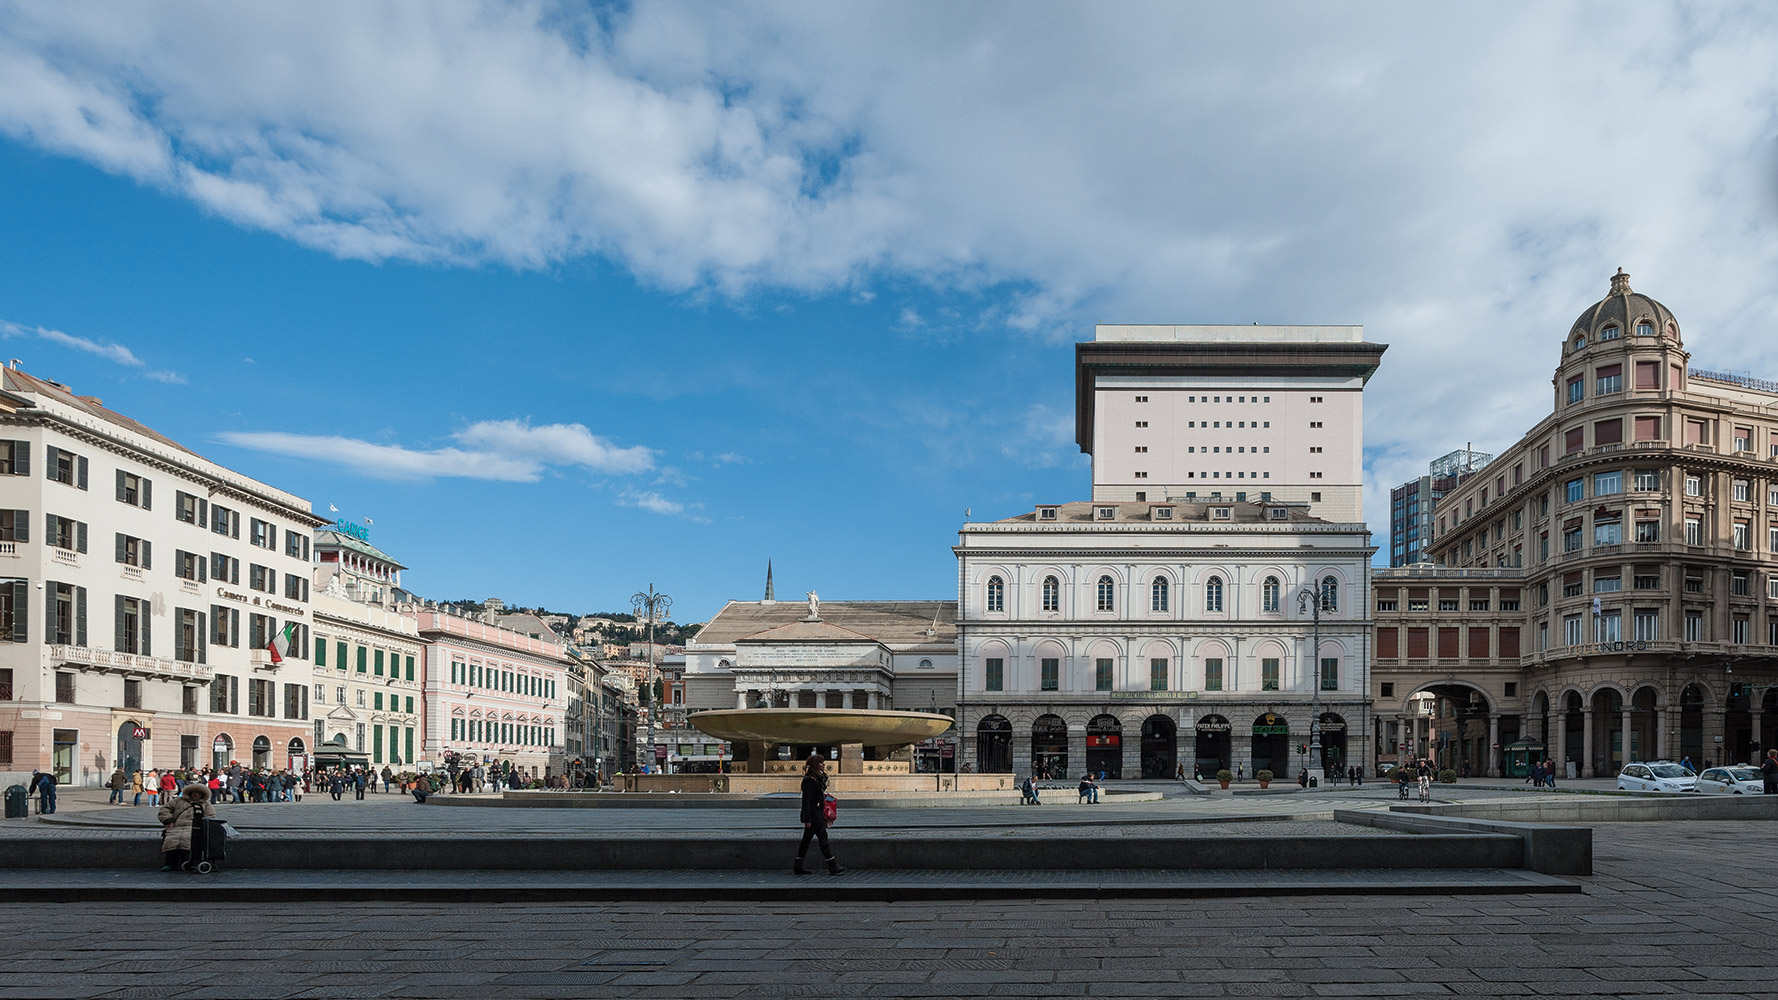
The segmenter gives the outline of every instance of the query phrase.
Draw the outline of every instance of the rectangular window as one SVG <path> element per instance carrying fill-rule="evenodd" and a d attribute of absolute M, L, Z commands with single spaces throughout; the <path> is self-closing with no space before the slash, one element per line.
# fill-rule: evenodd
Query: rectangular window
<path fill-rule="evenodd" d="M 1685 444 L 1702 446 L 1709 444 L 1708 421 L 1702 420 L 1688 419 L 1686 423 Z"/>
<path fill-rule="evenodd" d="M 276 542 L 277 530 L 274 524 L 253 517 L 250 521 L 249 541 L 253 546 L 276 550 Z"/>
<path fill-rule="evenodd" d="M 1584 479 L 1575 479 L 1567 482 L 1565 488 L 1565 498 L 1568 503 L 1580 502 L 1584 497 Z"/>
<path fill-rule="evenodd" d="M 1621 641 L 1622 637 L 1621 628 L 1621 612 L 1614 610 L 1595 616 L 1594 642 L 1604 643 Z"/>
<path fill-rule="evenodd" d="M 1685 521 L 1686 543 L 1692 546 L 1703 546 L 1703 533 L 1701 517 L 1686 517 Z"/>
<path fill-rule="evenodd" d="M 151 543 L 146 540 L 116 533 L 115 558 L 116 563 L 147 569 L 151 568 Z"/>
<path fill-rule="evenodd" d="M 374 667 L 373 671 L 374 675 L 380 677 L 384 675 L 384 662 L 385 654 L 383 650 L 379 649 L 374 651 L 373 658 Z"/>
<path fill-rule="evenodd" d="M 1750 571 L 1744 570 L 1732 570 L 1731 575 L 1731 596 L 1751 596 L 1752 592 Z"/>
<path fill-rule="evenodd" d="M 1427 659 L 1429 655 L 1429 646 L 1430 630 L 1426 628 L 1410 628 L 1407 630 L 1408 636 L 1408 658 L 1413 659 Z"/>
<path fill-rule="evenodd" d="M 1205 670 L 1205 691 L 1222 691 L 1224 682 L 1223 673 L 1223 660 L 1219 658 L 1206 658 L 1204 662 Z"/>
<path fill-rule="evenodd" d="M 1575 525 L 1565 528 L 1563 534 L 1563 552 L 1578 552 L 1582 546 L 1582 533 L 1579 525 Z"/>
<path fill-rule="evenodd" d="M 1735 479 L 1732 486 L 1733 492 L 1733 497 L 1734 501 L 1747 502 L 1751 501 L 1751 481 L 1744 479 Z"/>
<path fill-rule="evenodd" d="M 240 535 L 240 519 L 238 513 L 218 505 L 212 504 L 210 509 L 211 519 L 211 528 L 214 533 L 238 539 Z"/>
<path fill-rule="evenodd" d="M 1097 658 L 1095 662 L 1095 691 L 1113 691 L 1113 660 L 1109 658 Z"/>
<path fill-rule="evenodd" d="M 1570 646 L 1579 645 L 1582 641 L 1582 618 L 1578 615 L 1569 615 L 1564 618 L 1564 644 Z"/>
<path fill-rule="evenodd" d="M 1734 450 L 1738 452 L 1753 451 L 1753 429 L 1749 427 L 1734 427 L 1733 444 Z"/>
<path fill-rule="evenodd" d="M 1684 616 L 1684 642 L 1701 642 L 1703 634 L 1702 623 L 1703 617 L 1701 612 L 1687 610 Z"/>
<path fill-rule="evenodd" d="M 1446 628 L 1440 627 L 1438 631 L 1438 655 L 1440 659 L 1457 659 L 1460 655 L 1459 648 L 1460 630 L 1456 628 Z"/>
<path fill-rule="evenodd" d="M 120 595 L 115 598 L 115 648 L 118 652 L 152 656 L 151 623 L 147 601 Z"/>
<path fill-rule="evenodd" d="M 1637 361 L 1635 365 L 1635 388 L 1639 390 L 1654 390 L 1659 388 L 1659 361 Z"/>
<path fill-rule="evenodd" d="M 1520 654 L 1520 631 L 1518 627 L 1502 627 L 1499 631 L 1499 656 L 1504 659 L 1516 659 Z"/>
<path fill-rule="evenodd" d="M 47 478 L 52 481 L 84 490 L 88 489 L 88 476 L 89 464 L 87 458 L 53 446 L 46 446 L 45 451 Z"/>
<path fill-rule="evenodd" d="M 285 574 L 285 597 L 292 600 L 303 601 L 308 601 L 309 582 L 307 578 L 296 574 Z"/>
<path fill-rule="evenodd" d="M 55 702 L 65 704 L 73 704 L 76 700 L 75 675 L 70 672 L 57 672 L 55 676 Z"/>
<path fill-rule="evenodd" d="M 1262 691 L 1280 691 L 1280 660 L 1276 658 L 1262 658 Z M 1390 634 L 1390 646 L 1394 647 L 1394 630 L 1388 630 Z M 1388 655 L 1393 656 L 1393 649 Z"/>
<path fill-rule="evenodd" d="M 1731 621 L 1731 641 L 1736 644 L 1745 644 L 1749 642 L 1750 630 L 1750 619 L 1738 616 Z"/>
<path fill-rule="evenodd" d="M 1687 474 L 1684 478 L 1684 491 L 1686 496 L 1695 497 L 1701 497 L 1703 494 L 1701 476 L 1691 474 Z"/>
<path fill-rule="evenodd" d="M 1574 376 L 1567 382 L 1567 402 L 1571 404 L 1578 403 L 1584 399 L 1585 376 Z"/>
<path fill-rule="evenodd" d="M 1000 658 L 988 658 L 985 662 L 985 689 L 989 691 L 1004 691 L 1004 660 Z"/>
<path fill-rule="evenodd" d="M 1602 496 L 1623 493 L 1623 473 L 1619 471 L 1613 471 L 1594 474 L 1594 496 Z"/>
<path fill-rule="evenodd" d="M 1635 490 L 1639 492 L 1657 492 L 1660 488 L 1660 473 L 1655 470 L 1637 470 L 1634 474 L 1633 485 Z"/>
<path fill-rule="evenodd" d="M 368 669 L 368 651 L 366 647 L 358 646 L 356 649 L 356 672 L 361 673 L 366 673 Z"/>
<path fill-rule="evenodd" d="M 1653 543 L 1660 541 L 1660 521 L 1647 520 L 1635 522 L 1635 541 L 1639 543 Z"/>
<path fill-rule="evenodd" d="M 1594 446 L 1620 445 L 1623 440 L 1623 425 L 1621 419 L 1612 419 L 1594 423 Z"/>
<path fill-rule="evenodd" d="M 1332 657 L 1323 657 L 1320 662 L 1320 689 L 1324 691 L 1337 691 L 1339 686 L 1339 659 Z"/>
<path fill-rule="evenodd" d="M 1168 691 L 1168 677 L 1170 660 L 1166 658 L 1150 658 L 1150 690 L 1155 691 Z"/>
<path fill-rule="evenodd" d="M 151 508 L 151 482 L 143 477 L 118 469 L 116 473 L 116 499 L 120 502 L 147 510 Z"/>
<path fill-rule="evenodd" d="M 1618 592 L 1622 590 L 1622 578 L 1618 571 L 1614 569 L 1607 576 L 1607 571 L 1597 571 L 1594 581 L 1594 593 L 1601 593 Z"/>
<path fill-rule="evenodd" d="M 1638 641 L 1654 641 L 1659 639 L 1659 611 L 1652 609 L 1636 609 L 1633 616 L 1634 638 Z"/>
<path fill-rule="evenodd" d="M 1596 518 L 1594 526 L 1594 545 L 1599 546 L 1620 544 L 1622 540 L 1621 521 L 1616 519 L 1600 519 Z"/>
<path fill-rule="evenodd" d="M 30 468 L 29 463 L 30 443 L 21 440 L 0 441 L 0 475 L 29 475 Z"/>
<path fill-rule="evenodd" d="M 1584 447 L 1584 428 L 1577 427 L 1566 431 L 1564 437 L 1564 455 L 1579 453 Z"/>

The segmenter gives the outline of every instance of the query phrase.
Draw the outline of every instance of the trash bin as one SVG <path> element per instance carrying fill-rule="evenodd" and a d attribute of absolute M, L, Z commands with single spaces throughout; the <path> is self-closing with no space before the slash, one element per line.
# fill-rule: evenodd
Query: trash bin
<path fill-rule="evenodd" d="M 28 795 L 25 786 L 16 784 L 6 788 L 4 795 L 4 814 L 6 819 L 17 818 L 25 818 L 28 814 Z"/>
<path fill-rule="evenodd" d="M 1314 788 L 1318 787 L 1319 779 L 1312 775 L 1309 779 L 1309 787 Z"/>

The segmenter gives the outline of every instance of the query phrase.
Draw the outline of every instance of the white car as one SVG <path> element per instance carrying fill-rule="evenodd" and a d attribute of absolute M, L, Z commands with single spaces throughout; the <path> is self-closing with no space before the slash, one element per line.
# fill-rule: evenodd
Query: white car
<path fill-rule="evenodd" d="M 1732 766 L 1707 768 L 1697 779 L 1696 790 L 1701 793 L 1720 794 L 1763 794 L 1763 773 L 1756 767 L 1745 765 Z"/>
<path fill-rule="evenodd" d="M 1697 775 L 1681 765 L 1665 762 L 1634 762 L 1624 766 L 1618 777 L 1616 785 L 1617 790 L 1663 792 L 1692 792 L 1697 790 Z"/>

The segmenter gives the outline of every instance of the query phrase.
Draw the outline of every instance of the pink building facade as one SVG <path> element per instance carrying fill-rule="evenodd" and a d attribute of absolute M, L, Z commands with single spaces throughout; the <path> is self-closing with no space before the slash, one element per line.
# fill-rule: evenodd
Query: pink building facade
<path fill-rule="evenodd" d="M 443 768 L 454 754 L 460 762 L 489 765 L 507 761 L 530 777 L 559 773 L 565 768 L 562 718 L 568 695 L 567 672 L 571 662 L 565 645 L 456 615 L 429 610 L 417 613 L 418 630 L 425 645 L 424 757 Z"/>

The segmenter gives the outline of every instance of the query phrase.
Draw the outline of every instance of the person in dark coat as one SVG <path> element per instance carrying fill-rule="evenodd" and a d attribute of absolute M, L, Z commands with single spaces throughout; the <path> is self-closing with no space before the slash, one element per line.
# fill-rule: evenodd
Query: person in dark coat
<path fill-rule="evenodd" d="M 1778 795 L 1778 749 L 1769 750 L 1761 765 L 1761 769 L 1763 781 L 1763 794 Z"/>
<path fill-rule="evenodd" d="M 367 777 L 364 771 L 360 770 L 354 773 L 353 782 L 355 793 L 355 800 L 364 800 Z"/>
<path fill-rule="evenodd" d="M 818 754 L 811 754 L 805 764 L 805 772 L 801 784 L 801 819 L 804 829 L 793 870 L 795 874 L 811 874 L 804 866 L 804 860 L 812 839 L 818 838 L 829 873 L 835 877 L 846 871 L 835 859 L 829 843 L 824 801 L 828 784 L 824 759 Z"/>
<path fill-rule="evenodd" d="M 158 817 L 163 826 L 162 848 L 164 857 L 163 871 L 180 871 L 190 859 L 194 822 L 199 814 L 205 819 L 214 818 L 215 812 L 210 803 L 209 788 L 194 782 L 186 786 L 178 797 L 159 810 Z"/>

